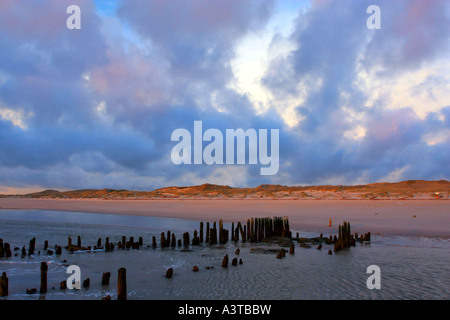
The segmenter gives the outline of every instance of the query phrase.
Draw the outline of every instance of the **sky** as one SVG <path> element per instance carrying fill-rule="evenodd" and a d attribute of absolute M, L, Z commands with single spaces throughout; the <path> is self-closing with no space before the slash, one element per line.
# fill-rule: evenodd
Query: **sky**
<path fill-rule="evenodd" d="M 1 0 L 0 5 L 0 193 L 23 193 L 46 189 L 66 190 L 92 188 L 147 190 L 168 186 L 183 186 L 210 183 L 240 187 L 253 187 L 263 184 L 301 185 L 348 185 L 416 179 L 437 180 L 450 179 L 450 2 L 446 0 L 226 0 L 152 0 L 148 1 L 62 0 Z M 175 165 L 171 160 L 171 152 L 176 143 L 170 140 L 174 129 L 183 128 L 193 132 L 194 121 L 202 121 L 203 129 L 214 128 L 224 133 L 228 129 L 279 129 L 279 171 L 274 175 L 260 175 L 260 165 L 249 164 L 239 165 Z M 68 30 L 66 23 L 71 14 L 65 11 L 72 4 L 78 5 L 81 13 L 80 29 Z M 366 23 L 371 14 L 366 11 L 370 5 L 379 5 L 381 29 L 369 29 Z"/>

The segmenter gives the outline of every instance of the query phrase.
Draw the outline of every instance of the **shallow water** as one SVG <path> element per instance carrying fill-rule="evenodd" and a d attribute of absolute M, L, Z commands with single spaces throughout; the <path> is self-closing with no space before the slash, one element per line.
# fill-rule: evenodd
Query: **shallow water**
<path fill-rule="evenodd" d="M 176 300 L 199 299 L 223 299 L 252 300 L 281 299 L 285 300 L 308 299 L 450 299 L 450 241 L 438 238 L 372 236 L 372 242 L 357 245 L 333 255 L 327 255 L 332 246 L 324 245 L 322 249 L 296 247 L 293 255 L 287 253 L 284 259 L 276 259 L 274 253 L 261 253 L 262 249 L 280 249 L 277 244 L 229 242 L 225 245 L 210 245 L 190 246 L 188 252 L 181 247 L 159 248 L 160 233 L 169 230 L 180 240 L 185 231 L 191 232 L 199 227 L 199 222 L 181 219 L 35 210 L 0 210 L 0 237 L 14 248 L 28 247 L 29 240 L 36 236 L 36 255 L 21 257 L 20 250 L 14 251 L 11 258 L 0 258 L 0 272 L 6 272 L 9 279 L 9 295 L 6 299 L 19 300 L 92 299 L 97 300 L 109 294 L 113 300 L 117 298 L 117 270 L 124 266 L 127 270 L 128 299 Z M 49 240 L 49 249 L 54 249 L 55 244 L 65 246 L 70 235 L 74 244 L 80 234 L 83 246 L 94 246 L 100 237 L 104 243 L 106 237 L 116 244 L 123 236 L 138 238 L 142 235 L 144 244 L 140 249 L 116 249 L 112 252 L 90 251 L 71 253 L 64 249 L 61 255 L 47 255 L 43 253 L 44 240 Z M 81 281 L 90 277 L 90 287 L 77 290 L 59 290 L 59 283 L 69 276 L 66 272 L 68 265 L 78 265 L 81 269 Z M 44 294 L 26 294 L 26 289 L 40 287 L 40 264 L 43 260 L 48 263 L 48 292 Z M 371 265 L 378 265 L 381 270 L 381 289 L 369 290 L 366 285 L 367 277 L 366 268 Z M 102 272 L 112 272 L 109 286 L 101 286 Z M 225 254 L 230 256 L 229 268 L 221 268 L 221 262 Z M 310 237 L 319 235 L 294 229 L 293 234 L 299 232 L 301 237 Z M 166 270 L 171 267 L 175 270 L 172 279 L 165 278 Z M 244 261 L 242 265 L 232 266 L 230 261 L 235 257 Z M 158 248 L 150 248 L 152 236 L 156 236 Z M 199 266 L 199 272 L 192 272 L 193 265 Z M 239 246 L 240 255 L 234 254 Z"/>

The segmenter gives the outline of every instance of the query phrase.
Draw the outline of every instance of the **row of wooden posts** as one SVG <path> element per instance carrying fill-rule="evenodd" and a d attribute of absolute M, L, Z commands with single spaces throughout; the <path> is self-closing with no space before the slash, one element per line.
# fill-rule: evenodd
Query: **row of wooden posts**
<path fill-rule="evenodd" d="M 200 222 L 199 232 L 194 229 L 192 243 L 190 240 L 190 235 L 187 231 L 183 235 L 183 240 L 179 239 L 177 240 L 174 234 L 167 230 L 167 235 L 163 232 L 161 233 L 160 242 L 161 247 L 172 247 L 184 245 L 184 246 L 193 245 L 198 245 L 204 242 L 211 244 L 225 244 L 230 240 L 237 243 L 240 239 L 244 242 L 260 242 L 271 237 L 276 236 L 291 238 L 292 234 L 289 227 L 289 221 L 287 217 L 275 217 L 273 218 L 249 218 L 244 226 L 239 221 L 236 226 L 233 221 L 231 228 L 231 239 L 230 236 L 230 230 L 224 228 L 223 220 L 220 220 L 218 229 L 215 221 L 211 226 L 209 222 L 206 222 L 206 229 L 204 222 Z M 156 236 L 152 237 L 152 247 L 157 247 Z"/>
<path fill-rule="evenodd" d="M 198 233 L 195 229 L 193 233 L 192 245 L 198 245 L 204 242 L 211 244 L 224 244 L 228 242 L 231 234 L 231 241 L 237 242 L 241 239 L 244 242 L 260 242 L 273 236 L 278 236 L 291 238 L 292 234 L 289 227 L 289 221 L 287 217 L 276 217 L 272 218 L 254 218 L 248 219 L 246 224 L 242 225 L 239 221 L 236 226 L 232 222 L 231 231 L 225 228 L 222 220 L 220 220 L 218 229 L 215 221 L 211 227 L 209 222 L 206 222 L 206 228 L 204 228 L 204 222 L 200 222 L 200 228 Z M 189 232 L 183 233 L 183 242 L 180 238 L 177 242 L 175 236 L 171 231 L 167 231 L 167 238 L 163 232 L 161 235 L 161 247 L 178 246 L 182 244 L 186 246 L 191 244 Z M 127 249 L 131 248 L 136 249 L 143 245 L 143 240 L 141 236 L 137 242 L 131 236 L 127 242 L 126 236 L 122 236 L 122 240 L 117 243 L 117 248 Z M 65 248 L 70 251 L 85 250 L 91 250 L 92 246 L 83 247 L 81 241 L 81 237 L 78 235 L 76 244 L 72 243 L 71 237 L 68 237 L 68 243 Z M 104 249 L 106 252 L 114 250 L 115 244 L 109 241 L 108 236 L 103 247 L 101 238 L 98 239 L 97 244 L 93 249 Z M 3 243 L 3 239 L 0 239 L 0 257 L 9 257 L 12 255 L 11 248 L 9 243 Z M 32 255 L 35 253 L 36 237 L 29 241 L 28 255 Z M 49 254 L 53 254 L 53 251 L 48 249 L 48 241 L 46 240 L 44 244 L 44 249 Z M 61 254 L 62 250 L 61 246 L 55 244 L 55 254 Z M 27 251 L 24 245 L 21 250 L 22 256 L 27 256 Z M 153 237 L 151 246 L 156 247 L 156 237 Z"/>
<path fill-rule="evenodd" d="M 276 217 L 272 218 L 249 218 L 244 226 L 239 221 L 236 226 L 233 221 L 231 228 L 231 241 L 236 242 L 241 239 L 244 242 L 260 242 L 274 236 L 279 236 L 292 239 L 292 233 L 289 227 L 289 221 L 287 217 Z M 162 231 L 160 241 L 161 248 L 168 247 L 195 245 L 199 245 L 204 242 L 211 244 L 224 244 L 228 242 L 230 238 L 230 233 L 228 229 L 224 228 L 223 221 L 219 220 L 219 229 L 214 221 L 211 227 L 209 222 L 206 222 L 206 228 L 204 228 L 204 222 L 200 222 L 199 232 L 194 229 L 192 242 L 189 232 L 185 232 L 182 239 L 177 240 L 175 234 L 167 230 L 167 235 Z M 334 251 L 336 252 L 355 244 L 356 241 L 370 241 L 370 232 L 360 236 L 356 233 L 352 236 L 349 222 L 344 221 L 342 226 L 339 224 L 339 234 L 326 240 L 326 244 L 334 244 Z M 114 250 L 116 244 L 119 249 L 139 249 L 143 244 L 143 239 L 141 236 L 136 242 L 132 236 L 128 239 L 122 235 L 122 239 L 115 244 L 109 241 L 109 237 L 106 237 L 105 246 L 103 247 L 101 238 L 97 239 L 97 244 L 93 249 L 104 249 L 106 252 Z M 91 250 L 92 246 L 83 247 L 81 243 L 81 237 L 78 236 L 76 245 L 72 243 L 71 237 L 69 236 L 67 245 L 65 248 L 71 252 L 79 250 Z M 12 256 L 10 243 L 5 243 L 0 238 L 0 257 L 8 257 Z M 36 237 L 29 241 L 28 255 L 33 255 L 35 251 Z M 55 245 L 55 252 L 58 256 L 62 253 L 62 249 L 60 245 Z M 53 254 L 52 250 L 48 249 L 48 241 L 46 240 L 44 244 L 44 249 L 49 254 Z M 156 248 L 157 244 L 156 237 L 152 236 L 152 247 Z M 22 248 L 22 256 L 26 256 L 27 252 L 24 245 Z"/>
<path fill-rule="evenodd" d="M 371 241 L 371 233 L 369 232 L 359 236 L 357 233 L 351 235 L 351 229 L 350 222 L 344 221 L 342 227 L 340 224 L 339 227 L 338 236 L 335 235 L 333 239 L 331 235 L 327 243 L 334 243 L 334 252 L 337 252 L 351 246 L 355 246 L 356 242 L 357 241 L 361 242 L 366 241 Z"/>

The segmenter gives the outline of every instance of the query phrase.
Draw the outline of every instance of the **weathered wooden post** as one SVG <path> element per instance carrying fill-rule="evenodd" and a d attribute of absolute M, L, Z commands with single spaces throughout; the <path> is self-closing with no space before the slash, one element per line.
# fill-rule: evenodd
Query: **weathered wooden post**
<path fill-rule="evenodd" d="M 1 277 L 0 278 L 0 297 L 3 297 L 8 296 L 8 289 L 9 291 L 8 284 L 8 280 L 6 272 L 3 272 Z"/>
<path fill-rule="evenodd" d="M 172 233 L 171 238 L 172 236 L 171 242 L 171 246 L 172 248 L 176 247 L 176 238 L 174 233 Z"/>
<path fill-rule="evenodd" d="M 5 255 L 3 241 L 3 239 L 0 239 L 0 257 L 4 257 Z"/>
<path fill-rule="evenodd" d="M 41 293 L 46 293 L 47 291 L 47 277 L 48 267 L 46 262 L 41 262 L 41 269 L 40 267 L 41 275 L 40 292 Z"/>
<path fill-rule="evenodd" d="M 118 300 L 126 300 L 127 298 L 127 293 L 126 274 L 126 269 L 122 267 L 118 271 Z"/>
<path fill-rule="evenodd" d="M 36 239 L 34 236 L 34 238 L 30 240 L 29 245 L 29 255 L 33 255 L 34 253 L 35 247 L 35 243 Z"/>
<path fill-rule="evenodd" d="M 112 250 L 112 247 L 109 241 L 109 237 L 106 237 L 105 242 L 105 252 L 108 252 Z M 97 244 L 100 244 L 100 245 L 99 249 L 101 247 L 101 238 L 99 239 L 100 241 L 100 243 Z"/>
<path fill-rule="evenodd" d="M 294 254 L 295 252 L 295 245 L 292 243 L 290 246 L 289 252 L 290 254 Z"/>
<path fill-rule="evenodd" d="M 161 248 L 163 248 L 167 245 L 165 243 L 166 241 L 164 231 L 163 233 L 162 231 L 160 239 L 161 244 Z"/>
<path fill-rule="evenodd" d="M 97 248 L 101 248 L 102 244 L 102 239 L 100 238 L 98 238 L 97 243 Z"/>
<path fill-rule="evenodd" d="M 45 240 L 44 245 L 44 250 L 47 250 L 48 248 L 48 240 Z"/>
<path fill-rule="evenodd" d="M 227 268 L 228 266 L 228 261 L 229 259 L 228 254 L 226 254 L 223 259 L 222 262 L 222 267 Z"/>
<path fill-rule="evenodd" d="M 220 244 L 224 244 L 226 242 L 225 239 L 225 231 L 223 227 L 223 222 L 221 218 L 219 221 L 219 242 Z"/>
<path fill-rule="evenodd" d="M 24 245 L 22 248 L 22 257 L 26 256 L 26 250 Z"/>
<path fill-rule="evenodd" d="M 234 226 L 234 222 L 232 222 L 231 233 L 231 241 L 233 242 L 237 241 L 235 239 L 235 234 L 236 234 Z"/>
<path fill-rule="evenodd" d="M 210 240 L 209 236 L 210 238 L 210 226 L 208 221 L 206 224 L 206 237 L 205 242 L 209 243 Z"/>
<path fill-rule="evenodd" d="M 144 237 L 140 236 L 138 242 L 140 247 L 141 246 L 143 245 L 143 238 Z"/>
<path fill-rule="evenodd" d="M 173 275 L 173 268 L 169 268 L 166 272 L 166 278 L 171 278 Z"/>
<path fill-rule="evenodd" d="M 9 243 L 5 243 L 4 245 L 5 257 L 11 257 L 12 255 L 11 248 L 10 250 L 10 245 Z"/>
<path fill-rule="evenodd" d="M 203 243 L 203 222 L 200 222 L 199 239 L 200 243 Z"/>
<path fill-rule="evenodd" d="M 190 242 L 189 237 L 189 233 L 187 232 L 186 231 L 183 235 L 183 245 L 185 246 L 189 246 Z"/>
<path fill-rule="evenodd" d="M 111 273 L 109 272 L 104 272 L 102 275 L 102 279 L 101 284 L 104 285 L 109 285 L 110 277 Z"/>
<path fill-rule="evenodd" d="M 244 230 L 246 229 L 243 230 L 242 225 L 239 221 L 237 227 L 240 233 L 242 241 L 245 242 L 246 242 L 246 235 Z M 240 239 L 235 240 L 237 241 Z M 244 227 L 245 229 L 245 226 Z"/>
<path fill-rule="evenodd" d="M 152 247 L 155 248 L 157 247 L 156 238 L 154 235 L 152 238 Z"/>
<path fill-rule="evenodd" d="M 199 245 L 200 243 L 200 241 L 198 235 L 197 230 L 194 230 L 193 238 L 192 243 L 192 245 Z"/>
<path fill-rule="evenodd" d="M 165 240 L 166 240 L 165 242 L 165 246 L 168 247 L 170 246 L 171 237 L 171 233 L 169 229 L 167 232 L 167 236 Z"/>
<path fill-rule="evenodd" d="M 77 242 L 77 246 L 81 248 L 81 237 L 82 236 L 78 235 Z"/>
<path fill-rule="evenodd" d="M 213 222 L 212 235 L 212 237 L 210 234 L 210 243 L 215 244 L 217 244 L 217 231 L 216 222 Z"/>

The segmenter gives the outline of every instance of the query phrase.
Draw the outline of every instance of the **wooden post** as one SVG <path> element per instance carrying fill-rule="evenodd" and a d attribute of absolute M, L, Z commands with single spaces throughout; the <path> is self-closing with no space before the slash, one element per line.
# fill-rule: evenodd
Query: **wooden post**
<path fill-rule="evenodd" d="M 206 225 L 206 238 L 205 240 L 208 244 L 210 240 L 210 229 L 209 222 L 207 222 Z"/>
<path fill-rule="evenodd" d="M 161 235 L 161 241 L 160 239 L 161 243 L 161 248 L 164 248 L 166 246 L 165 243 L 166 241 L 164 232 L 162 232 Z"/>
<path fill-rule="evenodd" d="M 234 242 L 235 242 L 235 233 L 234 222 L 232 222 L 231 233 L 231 241 Z"/>
<path fill-rule="evenodd" d="M 26 250 L 24 245 L 22 248 L 22 257 L 26 256 Z"/>
<path fill-rule="evenodd" d="M 102 279 L 101 284 L 104 285 L 109 285 L 110 277 L 111 273 L 109 272 L 104 272 L 102 275 Z"/>
<path fill-rule="evenodd" d="M 81 236 L 78 236 L 77 241 L 77 246 L 81 248 Z"/>
<path fill-rule="evenodd" d="M 210 243 L 212 240 L 212 244 L 217 244 L 217 231 L 216 222 L 213 222 L 213 238 L 211 241 L 211 235 L 210 238 Z"/>
<path fill-rule="evenodd" d="M 219 243 L 222 244 L 224 243 L 223 226 L 223 222 L 220 218 L 219 223 Z"/>
<path fill-rule="evenodd" d="M 200 243 L 200 241 L 198 235 L 197 230 L 194 230 L 193 238 L 192 243 L 192 245 L 199 245 Z"/>
<path fill-rule="evenodd" d="M 48 267 L 46 262 L 41 262 L 41 269 L 40 267 L 41 273 L 41 280 L 40 289 L 40 293 L 46 293 L 47 291 L 47 277 Z"/>
<path fill-rule="evenodd" d="M 228 262 L 229 258 L 227 254 L 226 254 L 223 259 L 222 262 L 222 267 L 227 268 L 228 266 Z"/>
<path fill-rule="evenodd" d="M 140 236 L 138 242 L 140 247 L 141 246 L 143 245 L 143 238 L 144 237 Z"/>
<path fill-rule="evenodd" d="M 169 268 L 166 272 L 166 278 L 172 278 L 173 274 L 173 268 Z"/>
<path fill-rule="evenodd" d="M 35 244 L 36 238 L 34 238 L 30 240 L 29 245 L 29 255 L 33 255 L 34 253 L 35 248 Z"/>
<path fill-rule="evenodd" d="M 156 238 L 154 235 L 152 238 L 152 247 L 155 248 L 157 247 Z"/>
<path fill-rule="evenodd" d="M 9 243 L 5 243 L 4 245 L 5 257 L 11 257 L 12 255 L 11 248 L 10 250 L 10 245 Z"/>
<path fill-rule="evenodd" d="M 127 293 L 126 274 L 126 269 L 122 267 L 118 271 L 118 300 L 126 300 L 127 298 Z"/>
<path fill-rule="evenodd" d="M 295 246 L 296 245 L 292 244 L 290 246 L 289 252 L 290 254 L 294 254 L 295 252 Z"/>
<path fill-rule="evenodd" d="M 174 233 L 172 233 L 171 237 L 172 237 L 171 241 L 171 245 L 172 249 L 174 247 L 176 247 L 176 238 Z"/>
<path fill-rule="evenodd" d="M 109 237 L 106 237 L 105 244 L 105 252 L 108 252 L 112 250 L 112 247 L 109 241 Z M 100 241 L 100 248 L 101 246 L 101 238 L 99 239 Z"/>
<path fill-rule="evenodd" d="M 47 250 L 48 248 L 48 240 L 45 240 L 44 245 L 44 250 Z"/>
<path fill-rule="evenodd" d="M 250 220 L 250 240 L 251 242 L 255 242 L 254 233 L 254 220 L 252 217 Z"/>
<path fill-rule="evenodd" d="M 0 257 L 4 257 L 5 255 L 3 241 L 3 239 L 0 239 Z"/>
<path fill-rule="evenodd" d="M 185 246 L 189 246 L 190 242 L 189 237 L 189 233 L 187 232 L 186 231 L 183 235 L 183 245 Z"/>
<path fill-rule="evenodd" d="M 200 236 L 199 236 L 200 238 L 200 243 L 203 243 L 203 222 L 200 222 L 200 232 L 199 230 Z"/>
<path fill-rule="evenodd" d="M 8 279 L 6 273 L 7 272 L 3 272 L 1 277 L 0 278 L 0 297 L 3 297 L 8 296 Z"/>
<path fill-rule="evenodd" d="M 97 248 L 100 248 L 102 245 L 102 239 L 100 238 L 98 238 L 97 243 Z"/>
<path fill-rule="evenodd" d="M 246 236 L 246 240 L 251 241 L 251 234 L 250 223 L 250 219 L 247 219 L 247 224 L 246 228 L 247 226 L 246 230 L 247 232 Z"/>
<path fill-rule="evenodd" d="M 245 229 L 243 230 L 242 226 L 240 222 L 239 221 L 237 226 L 238 228 L 243 242 L 246 242 L 246 238 Z M 245 226 L 243 227 L 245 228 Z"/>

